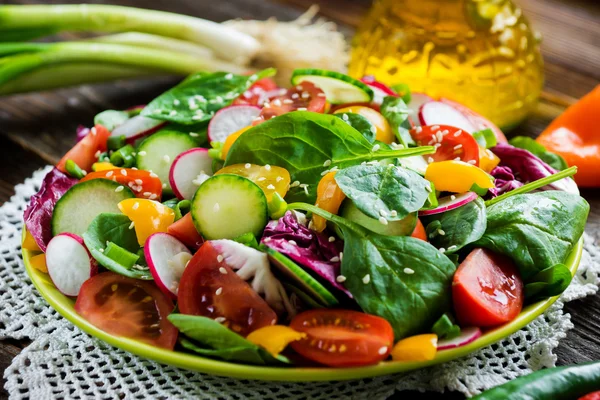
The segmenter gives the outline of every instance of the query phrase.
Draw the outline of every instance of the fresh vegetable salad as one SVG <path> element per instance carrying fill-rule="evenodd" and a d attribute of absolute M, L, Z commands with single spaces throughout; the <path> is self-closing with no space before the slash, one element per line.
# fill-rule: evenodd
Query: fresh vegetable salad
<path fill-rule="evenodd" d="M 358 80 L 339 73 L 313 69 L 295 70 L 289 88 L 278 87 L 272 78 L 276 71 L 269 69 L 248 76 L 225 73 L 196 73 L 144 106 L 121 111 L 107 110 L 96 116 L 93 127 L 78 129 L 78 142 L 49 173 L 24 214 L 27 231 L 22 248 L 40 252 L 31 258 L 32 266 L 48 274 L 59 291 L 76 299 L 75 310 L 92 324 L 113 335 L 129 337 L 156 346 L 247 364 L 354 366 L 374 364 L 385 360 L 416 361 L 433 359 L 438 352 L 474 341 L 484 331 L 513 320 L 525 304 L 562 293 L 572 280 L 569 270 L 563 263 L 582 234 L 589 210 L 561 157 L 547 151 L 533 154 L 529 138 L 516 138 L 509 144 L 500 130 L 483 117 L 455 102 L 410 92 L 407 85 L 390 88 L 368 77 Z"/>

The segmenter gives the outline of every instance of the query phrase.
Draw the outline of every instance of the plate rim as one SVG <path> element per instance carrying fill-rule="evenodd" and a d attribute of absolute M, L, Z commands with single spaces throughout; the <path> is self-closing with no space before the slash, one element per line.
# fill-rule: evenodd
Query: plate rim
<path fill-rule="evenodd" d="M 185 352 L 162 349 L 132 339 L 110 335 L 94 326 L 77 314 L 74 309 L 74 300 L 64 295 L 57 290 L 48 274 L 39 271 L 31 265 L 30 258 L 41 253 L 22 249 L 22 256 L 27 274 L 40 294 L 50 305 L 56 311 L 74 325 L 91 336 L 129 353 L 164 364 L 180 368 L 224 377 L 268 381 L 309 382 L 314 381 L 337 381 L 368 378 L 411 371 L 443 363 L 466 356 L 484 347 L 497 343 L 521 329 L 547 310 L 560 296 L 555 296 L 532 304 L 524 308 L 520 314 L 513 321 L 486 332 L 479 338 L 465 346 L 439 351 L 433 360 L 416 362 L 385 361 L 371 366 L 343 368 L 317 367 L 277 367 L 240 364 L 208 358 Z M 565 262 L 574 277 L 579 266 L 583 250 L 583 235 L 572 249 Z"/>

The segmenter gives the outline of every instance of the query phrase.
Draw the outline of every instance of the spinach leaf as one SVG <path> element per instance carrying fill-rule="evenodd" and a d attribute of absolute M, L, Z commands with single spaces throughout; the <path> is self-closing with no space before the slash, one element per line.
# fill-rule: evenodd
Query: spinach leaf
<path fill-rule="evenodd" d="M 401 98 L 392 96 L 387 96 L 381 105 L 380 110 L 382 115 L 387 119 L 391 126 L 393 131 L 400 143 L 406 147 L 416 145 L 409 131 L 411 128 L 410 122 L 408 118 L 410 110 L 406 104 Z"/>
<path fill-rule="evenodd" d="M 397 150 L 387 150 L 368 142 L 360 133 L 337 117 L 327 114 L 298 111 L 279 116 L 254 127 L 247 131 L 236 140 L 228 153 L 225 165 L 245 163 L 277 165 L 288 170 L 293 184 L 286 197 L 287 201 L 305 200 L 309 202 L 315 202 L 317 185 L 325 171 L 331 168 L 344 168 L 367 161 L 402 157 L 433 152 L 433 147 L 425 147 Z"/>
<path fill-rule="evenodd" d="M 289 209 L 299 209 L 312 212 L 338 225 L 344 237 L 344 249 L 341 268 L 342 275 L 346 277 L 344 285 L 351 293 L 361 308 L 367 313 L 382 317 L 392 324 L 396 339 L 427 331 L 440 316 L 448 310 L 451 300 L 451 284 L 456 267 L 451 260 L 427 242 L 407 236 L 383 236 L 364 229 L 352 222 L 311 205 L 300 203 L 289 204 Z"/>
<path fill-rule="evenodd" d="M 560 171 L 569 167 L 563 157 L 555 153 L 549 151 L 541 144 L 529 137 L 521 136 L 517 136 L 508 141 L 512 146 L 527 150 L 555 169 Z"/>
<path fill-rule="evenodd" d="M 263 348 L 251 342 L 210 318 L 199 316 L 179 314 L 170 314 L 168 318 L 186 338 L 180 338 L 180 342 L 183 347 L 203 355 L 220 358 L 231 361 L 239 361 L 247 363 L 261 365 L 272 364 L 289 363 L 289 360 L 283 356 L 274 357 Z"/>
<path fill-rule="evenodd" d="M 444 248 L 449 255 L 456 252 L 465 246 L 478 240 L 482 237 L 486 230 L 487 225 L 486 212 L 486 208 L 484 202 L 480 197 L 458 208 L 442 213 L 424 217 L 423 220 L 430 243 L 438 248 Z"/>
<path fill-rule="evenodd" d="M 178 85 L 162 94 L 145 107 L 141 114 L 151 118 L 188 125 L 210 120 L 215 112 L 229 104 L 259 79 L 274 75 L 276 71 L 272 69 L 266 69 L 256 74 L 245 76 L 222 72 L 193 74 Z"/>
<path fill-rule="evenodd" d="M 337 184 L 347 197 L 351 199 L 355 206 L 366 215 L 375 219 L 382 217 L 389 221 L 399 221 L 409 214 L 418 211 L 425 203 L 428 198 L 431 186 L 429 182 L 415 172 L 398 166 L 388 165 L 359 165 L 346 168 L 337 172 L 335 178 Z"/>
<path fill-rule="evenodd" d="M 133 278 L 149 280 L 153 279 L 150 271 L 146 269 L 142 270 L 130 268 L 116 261 L 109 257 L 104 253 L 108 243 L 112 242 L 116 245 L 132 253 L 137 254 L 140 248 L 134 229 L 129 229 L 131 222 L 128 217 L 122 214 L 104 213 L 100 213 L 92 222 L 83 236 L 84 241 L 86 246 L 96 261 L 108 269 L 116 273 Z"/>
<path fill-rule="evenodd" d="M 376 136 L 376 127 L 365 117 L 361 115 L 356 113 L 348 112 L 349 113 L 333 114 L 333 115 L 341 119 L 349 125 L 355 129 L 365 137 L 369 143 L 374 143 Z"/>
<path fill-rule="evenodd" d="M 561 294 L 569 285 L 572 279 L 571 271 L 563 264 L 558 264 L 554 266 L 544 269 L 538 273 L 531 279 L 532 283 L 525 285 L 525 296 L 530 301 L 535 301 Z"/>
<path fill-rule="evenodd" d="M 525 283 L 530 283 L 537 273 L 555 265 L 563 263 L 573 246 L 579 239 L 583 233 L 589 210 L 589 204 L 581 196 L 561 191 L 546 191 L 542 192 L 516 195 L 489 206 L 487 210 L 487 228 L 483 237 L 476 242 L 475 246 L 484 247 L 512 258 L 518 267 Z"/>

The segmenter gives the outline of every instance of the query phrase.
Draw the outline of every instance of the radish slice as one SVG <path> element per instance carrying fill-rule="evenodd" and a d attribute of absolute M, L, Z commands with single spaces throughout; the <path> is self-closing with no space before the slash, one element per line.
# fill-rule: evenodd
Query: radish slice
<path fill-rule="evenodd" d="M 439 101 L 431 101 L 422 105 L 419 111 L 419 118 L 422 125 L 448 125 L 453 126 L 471 134 L 477 130 L 475 126 L 470 121 L 462 112 L 450 105 Z"/>
<path fill-rule="evenodd" d="M 468 344 L 474 341 L 482 335 L 480 328 L 476 327 L 463 328 L 460 335 L 452 339 L 438 341 L 437 350 L 443 350 L 460 347 Z"/>
<path fill-rule="evenodd" d="M 98 267 L 96 261 L 91 255 L 87 249 L 82 238 L 77 235 L 69 233 L 62 233 L 50 239 L 46 251 L 46 262 L 49 275 L 57 289 L 66 296 L 77 296 L 83 283 L 98 272 Z"/>
<path fill-rule="evenodd" d="M 144 254 L 154 280 L 160 290 L 174 300 L 177 299 L 177 294 L 180 280 L 188 261 L 192 258 L 192 254 L 183 243 L 174 237 L 166 233 L 159 232 L 151 235 L 147 240 L 144 249 Z"/>
<path fill-rule="evenodd" d="M 261 109 L 260 107 L 248 105 L 235 105 L 226 107 L 218 111 L 211 120 L 208 126 L 208 135 L 210 142 L 224 142 L 228 136 L 243 128 L 251 125 L 254 119 L 260 115 Z"/>
<path fill-rule="evenodd" d="M 493 130 L 499 143 L 500 142 L 506 143 L 507 139 L 500 128 L 483 116 L 462 104 L 456 102 L 445 98 L 441 98 L 440 101 L 453 107 L 464 114 L 465 116 L 471 123 L 475 127 L 475 131 L 470 133 L 488 128 Z"/>
<path fill-rule="evenodd" d="M 138 139 L 151 134 L 155 132 L 166 124 L 166 122 L 139 115 L 137 115 L 117 127 L 112 131 L 111 136 L 125 136 L 127 142 L 131 143 Z"/>
<path fill-rule="evenodd" d="M 199 186 L 212 175 L 212 164 L 213 160 L 209 155 L 207 149 L 201 148 L 193 148 L 178 155 L 174 160 L 171 167 L 169 175 L 169 182 L 177 198 L 191 200 Z"/>
<path fill-rule="evenodd" d="M 376 104 L 381 105 L 385 97 L 390 96 L 398 97 L 398 94 L 393 91 L 386 85 L 380 82 L 375 80 L 372 76 L 366 76 L 361 79 L 361 81 L 369 86 L 373 90 L 374 94 L 372 102 Z"/>
<path fill-rule="evenodd" d="M 411 100 L 408 106 L 411 111 L 411 115 L 415 118 L 410 118 L 420 126 L 420 122 L 418 116 L 422 105 L 429 102 L 434 101 L 432 98 L 423 93 L 411 93 Z"/>
<path fill-rule="evenodd" d="M 429 210 L 425 210 L 419 211 L 419 216 L 424 216 L 442 213 L 462 206 L 478 198 L 478 195 L 474 192 L 467 192 L 462 194 L 447 196 L 439 199 L 437 208 Z"/>

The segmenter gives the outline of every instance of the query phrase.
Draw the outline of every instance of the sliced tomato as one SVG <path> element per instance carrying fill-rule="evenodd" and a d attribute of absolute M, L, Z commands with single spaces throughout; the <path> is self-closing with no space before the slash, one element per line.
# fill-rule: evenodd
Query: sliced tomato
<path fill-rule="evenodd" d="M 173 236 L 179 240 L 192 250 L 197 250 L 202 244 L 204 240 L 195 227 L 192 220 L 191 213 L 187 213 L 185 216 L 172 224 L 167 228 L 167 233 Z"/>
<path fill-rule="evenodd" d="M 98 124 L 90 130 L 90 132 L 71 149 L 66 153 L 56 166 L 61 172 L 66 172 L 65 163 L 70 159 L 74 161 L 80 168 L 86 171 L 91 171 L 93 165 L 98 159 L 97 153 L 106 151 L 107 147 L 107 142 L 110 132 L 103 126 Z"/>
<path fill-rule="evenodd" d="M 266 103 L 259 117 L 263 120 L 268 120 L 274 117 L 290 112 L 300 110 L 324 113 L 326 106 L 326 98 L 324 92 L 312 83 L 304 81 L 294 87 L 290 88 L 284 95 L 276 96 L 267 104 Z"/>
<path fill-rule="evenodd" d="M 427 241 L 427 238 L 426 231 L 420 219 L 417 219 L 417 223 L 414 230 L 411 235 L 411 237 L 412 237 L 423 240 L 423 241 Z"/>
<path fill-rule="evenodd" d="M 600 400 L 600 391 L 596 391 L 588 394 L 584 396 L 579 398 L 578 400 Z"/>
<path fill-rule="evenodd" d="M 319 363 L 333 367 L 344 367 L 368 365 L 377 363 L 387 358 L 393 346 L 394 336 L 393 330 L 389 322 L 382 318 L 356 311 L 323 309 L 315 309 L 298 314 L 291 322 L 290 327 L 296 331 L 306 333 L 308 338 L 291 343 L 292 348 L 306 358 Z"/>
<path fill-rule="evenodd" d="M 204 243 L 188 264 L 181 278 L 178 295 L 178 304 L 181 314 L 198 315 L 221 320 L 224 325 L 241 335 L 246 336 L 251 332 L 262 327 L 273 325 L 277 322 L 277 315 L 265 301 L 241 278 L 224 262 L 209 240 Z"/>
<path fill-rule="evenodd" d="M 507 257 L 492 252 L 486 249 L 475 248 L 459 266 L 454 276 L 452 287 L 454 309 L 461 326 L 491 327 L 513 320 L 521 311 L 524 299 L 523 284 L 517 269 L 512 261 Z"/>
<path fill-rule="evenodd" d="M 115 181 L 130 188 L 138 198 L 150 199 L 160 201 L 162 193 L 162 184 L 158 176 L 148 171 L 125 168 L 115 168 L 111 169 L 88 173 L 81 181 L 82 182 L 94 179 L 106 179 Z"/>
<path fill-rule="evenodd" d="M 272 97 L 279 95 L 278 89 L 280 89 L 273 79 L 266 77 L 268 78 L 263 78 L 257 81 L 247 90 L 231 103 L 234 105 L 254 105 L 261 106 Z"/>
<path fill-rule="evenodd" d="M 93 325 L 110 334 L 139 340 L 158 347 L 172 350 L 176 344 L 178 333 L 178 329 L 168 321 L 167 316 L 173 311 L 174 307 L 172 300 L 159 290 L 153 282 L 130 278 L 111 272 L 104 272 L 89 279 L 83 284 L 75 305 L 75 311 Z"/>
<path fill-rule="evenodd" d="M 436 146 L 436 153 L 428 156 L 435 162 L 441 161 L 454 160 L 468 162 L 476 166 L 479 166 L 479 145 L 471 134 L 453 126 L 445 125 L 430 125 L 412 128 L 410 133 L 419 146 Z"/>

